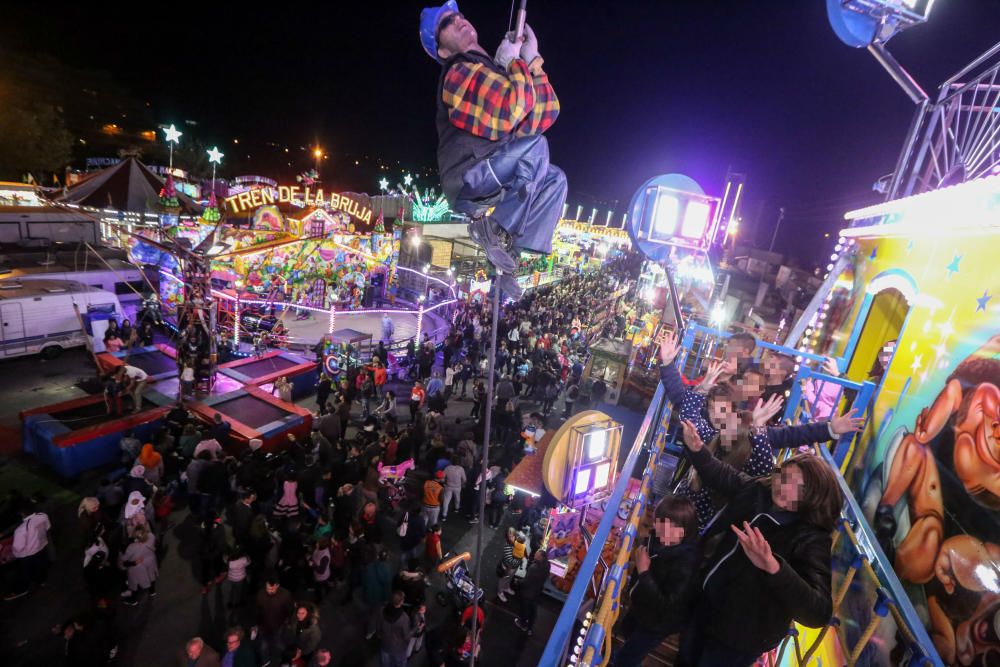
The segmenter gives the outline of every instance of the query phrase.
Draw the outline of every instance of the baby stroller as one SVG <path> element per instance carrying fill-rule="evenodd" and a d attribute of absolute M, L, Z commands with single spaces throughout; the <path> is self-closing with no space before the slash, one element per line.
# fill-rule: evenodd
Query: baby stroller
<path fill-rule="evenodd" d="M 445 575 L 445 589 L 436 594 L 437 600 L 443 607 L 452 602 L 457 610 L 464 610 L 473 604 L 474 600 L 482 600 L 484 592 L 482 588 L 477 588 L 469 574 L 465 563 L 472 557 L 468 551 L 448 558 L 437 566 L 437 571 Z"/>

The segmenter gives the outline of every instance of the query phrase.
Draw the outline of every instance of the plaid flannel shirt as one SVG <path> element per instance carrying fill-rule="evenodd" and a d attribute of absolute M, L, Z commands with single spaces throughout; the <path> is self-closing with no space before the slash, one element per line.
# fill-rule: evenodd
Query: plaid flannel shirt
<path fill-rule="evenodd" d="M 533 135 L 546 131 L 555 121 L 559 112 L 559 102 L 546 74 L 532 75 L 526 63 L 519 58 L 511 62 L 509 74 L 505 76 L 497 73 L 481 63 L 458 62 L 451 67 L 445 76 L 442 98 L 448 109 L 449 119 L 453 125 L 480 137 L 495 141 L 511 133 L 518 137 Z"/>

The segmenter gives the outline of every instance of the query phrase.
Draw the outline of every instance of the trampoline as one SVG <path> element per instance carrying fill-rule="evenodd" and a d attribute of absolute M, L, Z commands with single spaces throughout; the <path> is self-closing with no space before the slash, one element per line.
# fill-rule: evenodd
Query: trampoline
<path fill-rule="evenodd" d="M 124 363 L 138 368 L 150 375 L 158 375 L 172 371 L 176 371 L 177 367 L 177 363 L 175 359 L 161 351 L 157 350 L 135 354 L 134 353 L 127 357 L 122 359 Z"/>
<path fill-rule="evenodd" d="M 213 404 L 213 408 L 224 415 L 239 421 L 254 429 L 258 429 L 264 426 L 288 417 L 291 413 L 274 404 L 250 394 L 247 394 Z"/>
<path fill-rule="evenodd" d="M 105 423 L 118 418 L 108 414 L 106 406 L 103 400 L 99 402 L 86 404 L 57 412 L 49 413 L 51 417 L 71 430 L 77 430 L 93 425 Z M 144 398 L 142 402 L 141 410 L 146 410 L 157 406 Z"/>
<path fill-rule="evenodd" d="M 119 445 L 123 432 L 130 430 L 145 443 L 162 425 L 169 407 L 157 407 L 155 402 L 144 398 L 141 411 L 118 416 L 108 416 L 103 395 L 95 395 L 21 412 L 23 450 L 51 468 L 57 474 L 64 477 L 74 477 L 87 470 L 119 462 L 121 454 Z"/>
<path fill-rule="evenodd" d="M 242 389 L 207 398 L 192 405 L 191 409 L 204 423 L 211 424 L 216 416 L 220 416 L 231 424 L 229 448 L 235 452 L 255 438 L 261 439 L 266 450 L 287 446 L 289 433 L 301 438 L 308 438 L 313 417 L 309 410 L 284 401 L 253 385 L 245 385 Z"/>
<path fill-rule="evenodd" d="M 273 356 L 242 364 L 238 367 L 241 372 L 250 377 L 258 377 L 287 370 L 303 363 L 283 356 Z"/>
<path fill-rule="evenodd" d="M 97 355 L 99 367 L 103 373 L 113 372 L 122 366 L 127 364 L 143 370 L 153 379 L 163 379 L 178 374 L 175 350 L 167 345 L 159 344 L 134 349 L 130 351 L 121 351 L 113 353 L 103 352 Z"/>
<path fill-rule="evenodd" d="M 267 352 L 262 358 L 248 358 L 232 361 L 218 366 L 219 373 L 248 386 L 271 388 L 266 385 L 271 385 L 280 377 L 285 376 L 292 385 L 292 396 L 295 401 L 312 393 L 318 378 L 318 370 L 315 361 L 302 356 L 281 350 Z"/>

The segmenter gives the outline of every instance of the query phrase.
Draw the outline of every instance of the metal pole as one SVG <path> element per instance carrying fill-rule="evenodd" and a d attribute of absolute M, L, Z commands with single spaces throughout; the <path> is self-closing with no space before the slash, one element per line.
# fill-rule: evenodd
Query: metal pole
<path fill-rule="evenodd" d="M 885 48 L 882 44 L 876 42 L 869 45 L 868 50 L 904 91 L 914 104 L 920 104 L 929 100 L 927 94 L 913 78 Z"/>
<path fill-rule="evenodd" d="M 772 252 L 780 227 L 782 221 L 785 215 L 785 210 L 782 206 L 779 210 L 779 214 L 775 229 L 769 247 L 769 252 Z"/>
<path fill-rule="evenodd" d="M 664 262 L 664 270 L 666 277 L 670 294 L 668 304 L 673 310 L 675 325 L 675 331 L 678 341 L 682 339 L 684 334 L 681 307 L 675 284 L 670 267 L 668 262 Z M 665 304 L 664 312 L 661 316 L 661 323 L 666 313 L 667 304 Z"/>
<path fill-rule="evenodd" d="M 478 644 L 477 631 L 479 603 L 478 593 L 480 589 L 483 548 L 483 536 L 485 520 L 486 488 L 486 476 L 489 466 L 489 447 L 494 395 L 496 350 L 501 296 L 500 278 L 503 274 L 498 271 L 495 285 L 491 329 L 491 343 L 488 367 L 486 412 L 484 422 L 484 432 L 482 449 L 479 497 L 479 507 L 476 542 L 475 589 L 472 618 L 472 653 L 469 667 L 476 667 L 476 649 Z"/>

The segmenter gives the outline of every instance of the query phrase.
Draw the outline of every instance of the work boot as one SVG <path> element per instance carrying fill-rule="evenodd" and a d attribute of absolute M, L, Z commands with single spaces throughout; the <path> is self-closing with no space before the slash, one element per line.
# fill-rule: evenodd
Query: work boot
<path fill-rule="evenodd" d="M 468 226 L 468 232 L 471 239 L 485 251 L 487 258 L 494 267 L 505 274 L 515 274 L 518 262 L 509 249 L 509 235 L 497 224 L 491 219 L 484 217 L 473 219 Z"/>

